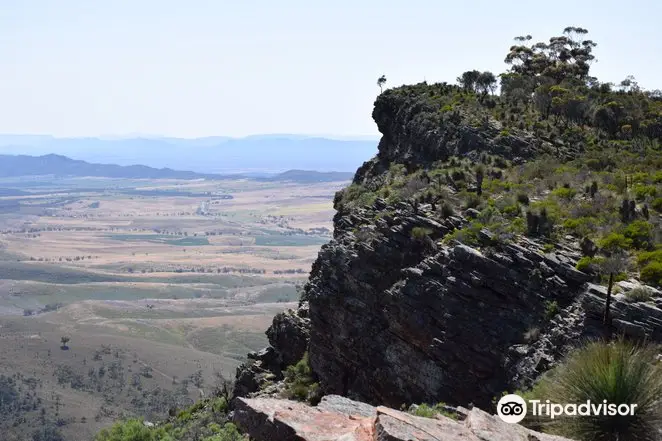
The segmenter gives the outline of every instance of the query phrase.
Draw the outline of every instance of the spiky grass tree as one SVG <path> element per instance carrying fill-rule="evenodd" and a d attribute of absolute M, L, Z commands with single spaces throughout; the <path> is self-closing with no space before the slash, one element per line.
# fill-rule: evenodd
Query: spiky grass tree
<path fill-rule="evenodd" d="M 534 389 L 526 395 L 529 399 L 534 398 L 561 404 L 573 403 L 580 404 L 589 400 L 593 403 L 600 404 L 606 399 L 608 403 L 621 404 L 637 404 L 635 415 L 618 415 L 564 416 L 553 420 L 540 418 L 530 422 L 548 432 L 584 441 L 649 441 L 661 439 L 662 417 L 662 366 L 655 360 L 659 352 L 659 347 L 648 345 L 637 345 L 621 340 L 610 342 L 593 342 L 571 353 L 564 362 L 544 376 Z"/>

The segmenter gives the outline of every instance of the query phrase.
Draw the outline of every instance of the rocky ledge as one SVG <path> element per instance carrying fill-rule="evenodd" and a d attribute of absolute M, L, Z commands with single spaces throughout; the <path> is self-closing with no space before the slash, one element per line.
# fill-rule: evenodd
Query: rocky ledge
<path fill-rule="evenodd" d="M 382 406 L 374 407 L 338 396 L 332 395 L 323 398 L 322 402 L 315 407 L 292 401 L 264 398 L 238 399 L 233 417 L 234 422 L 255 441 L 446 441 L 570 441 L 565 438 L 543 434 L 529 430 L 519 425 L 504 423 L 497 417 L 475 408 L 469 410 L 462 408 L 454 409 L 453 418 L 440 415 L 430 418 L 421 417 Z"/>

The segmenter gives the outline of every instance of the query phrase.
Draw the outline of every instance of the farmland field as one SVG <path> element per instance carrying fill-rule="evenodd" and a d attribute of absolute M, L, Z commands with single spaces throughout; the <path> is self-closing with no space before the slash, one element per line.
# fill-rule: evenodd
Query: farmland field
<path fill-rule="evenodd" d="M 309 184 L 247 180 L 196 181 L 32 177 L 0 180 L 0 227 L 0 382 L 13 382 L 31 407 L 20 414 L 0 416 L 0 427 L 8 440 L 20 440 L 23 434 L 52 423 L 70 440 L 89 440 L 94 432 L 122 414 L 158 418 L 212 390 L 216 372 L 231 378 L 247 353 L 267 345 L 265 331 L 276 313 L 295 306 L 300 289 L 322 244 L 331 240 L 333 194 L 348 183 L 344 182 Z"/>

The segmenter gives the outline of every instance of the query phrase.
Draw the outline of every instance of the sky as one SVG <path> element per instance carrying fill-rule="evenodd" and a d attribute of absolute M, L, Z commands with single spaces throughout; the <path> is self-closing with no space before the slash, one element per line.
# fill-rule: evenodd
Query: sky
<path fill-rule="evenodd" d="M 265 133 L 321 134 L 352 137 L 379 135 L 370 114 L 379 89 L 375 80 L 384 73 L 389 87 L 418 82 L 453 82 L 463 71 L 474 69 L 504 72 L 503 60 L 516 35 L 530 34 L 538 41 L 560 34 L 565 26 L 582 26 L 598 44 L 592 73 L 602 80 L 618 82 L 631 73 L 647 89 L 662 89 L 662 29 L 659 25 L 662 3 L 658 0 L 603 1 L 591 0 L 518 1 L 512 0 L 402 0 L 338 0 L 332 1 L 267 0 L 2 0 L 0 11 L 0 133 L 23 134 L 48 134 L 60 137 L 140 134 L 191 138 L 218 135 L 237 137 Z"/>

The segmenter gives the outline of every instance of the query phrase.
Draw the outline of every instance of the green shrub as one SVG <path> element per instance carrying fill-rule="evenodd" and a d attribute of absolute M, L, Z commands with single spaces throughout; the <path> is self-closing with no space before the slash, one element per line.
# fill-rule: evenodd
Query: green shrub
<path fill-rule="evenodd" d="M 285 392 L 285 397 L 301 401 L 308 401 L 315 405 L 319 398 L 319 385 L 315 382 L 312 371 L 309 364 L 309 357 L 307 351 L 301 360 L 294 365 L 287 367 L 284 377 L 286 387 Z"/>
<path fill-rule="evenodd" d="M 509 218 L 513 218 L 518 216 L 521 214 L 521 210 L 519 206 L 516 204 L 512 204 L 514 205 L 509 205 L 504 207 L 501 211 L 503 215 Z"/>
<path fill-rule="evenodd" d="M 576 268 L 578 270 L 584 272 L 590 271 L 595 268 L 594 261 L 594 259 L 588 256 L 584 256 L 577 261 Z"/>
<path fill-rule="evenodd" d="M 213 412 L 218 413 L 227 413 L 229 409 L 228 403 L 225 398 L 226 397 L 219 397 L 215 399 L 214 399 L 212 403 L 212 408 Z"/>
<path fill-rule="evenodd" d="M 192 414 L 190 410 L 181 410 L 177 415 L 177 419 L 181 421 L 182 422 L 190 421 L 192 418 Z"/>
<path fill-rule="evenodd" d="M 640 272 L 640 276 L 642 281 L 648 284 L 662 286 L 662 262 L 651 262 L 642 268 Z"/>
<path fill-rule="evenodd" d="M 248 441 L 249 438 L 245 435 L 241 434 L 233 423 L 226 423 L 219 433 L 217 433 L 210 437 L 205 438 L 201 441 Z"/>
<path fill-rule="evenodd" d="M 652 201 L 651 204 L 651 208 L 661 213 L 662 213 L 662 196 L 661 198 L 657 198 Z"/>
<path fill-rule="evenodd" d="M 456 240 L 466 245 L 475 246 L 480 244 L 479 237 L 479 233 L 481 229 L 485 228 L 485 225 L 476 220 L 462 229 L 455 229 L 444 237 L 443 242 L 447 244 L 454 240 Z"/>
<path fill-rule="evenodd" d="M 636 200 L 640 201 L 644 200 L 649 197 L 653 198 L 657 196 L 657 190 L 656 186 L 652 185 L 647 185 L 635 184 L 633 187 L 633 192 Z"/>
<path fill-rule="evenodd" d="M 659 351 L 655 346 L 636 346 L 623 340 L 610 343 L 600 342 L 590 343 L 583 348 L 576 350 L 569 355 L 564 362 L 545 375 L 532 391 L 526 394 L 527 399 L 549 400 L 553 403 L 585 403 L 588 399 L 593 403 L 603 403 L 603 399 L 612 404 L 638 404 L 634 416 L 623 416 L 619 415 L 563 416 L 557 417 L 553 420 L 541 418 L 537 423 L 541 425 L 545 431 L 582 441 L 611 440 L 627 441 L 656 440 L 662 421 L 662 409 L 659 405 L 659 398 L 662 394 L 662 369 L 655 359 Z"/>
<path fill-rule="evenodd" d="M 557 197 L 563 199 L 567 200 L 571 200 L 576 194 L 576 190 L 572 188 L 561 187 L 552 191 L 552 194 Z"/>
<path fill-rule="evenodd" d="M 555 301 L 549 301 L 549 300 L 545 302 L 545 309 L 546 317 L 549 319 L 553 318 L 556 315 L 560 312 L 559 304 Z"/>
<path fill-rule="evenodd" d="M 640 249 L 647 249 L 651 247 L 653 242 L 653 226 L 648 222 L 642 220 L 638 220 L 629 224 L 624 228 L 623 233 L 624 236 L 631 241 L 633 247 Z"/>
<path fill-rule="evenodd" d="M 100 431 L 96 436 L 95 441 L 161 441 L 166 435 L 163 429 L 156 429 L 145 426 L 142 420 L 138 419 L 132 419 L 124 422 L 118 422 L 111 427 Z"/>
<path fill-rule="evenodd" d="M 632 302 L 646 302 L 652 299 L 652 292 L 648 287 L 639 286 L 625 293 L 625 295 L 628 300 Z"/>
<path fill-rule="evenodd" d="M 440 414 L 449 418 L 455 419 L 459 418 L 456 413 L 450 412 L 445 409 L 446 403 L 441 402 L 432 406 L 425 404 L 421 404 L 410 410 L 409 413 L 417 416 L 429 418 L 434 418 L 435 416 Z"/>
<path fill-rule="evenodd" d="M 588 236 L 597 230 L 597 226 L 601 223 L 596 217 L 586 216 L 588 217 L 583 217 L 566 219 L 563 223 L 564 228 L 573 232 L 581 236 Z"/>
<path fill-rule="evenodd" d="M 632 245 L 632 240 L 619 233 L 612 232 L 610 234 L 598 241 L 598 245 L 599 247 L 608 251 L 614 251 L 620 249 L 629 249 Z"/>
<path fill-rule="evenodd" d="M 658 249 L 653 251 L 647 251 L 639 253 L 637 257 L 637 263 L 641 266 L 645 265 L 652 262 L 662 262 L 662 249 Z"/>

